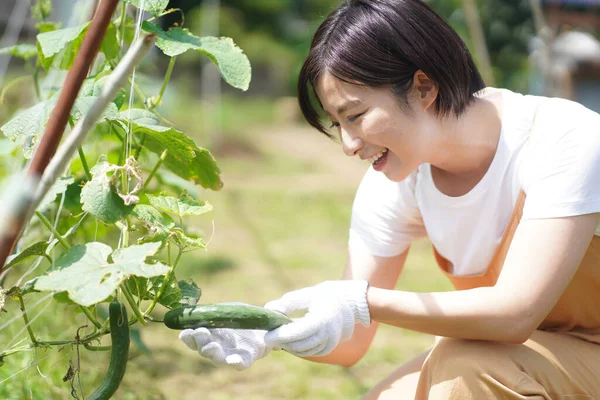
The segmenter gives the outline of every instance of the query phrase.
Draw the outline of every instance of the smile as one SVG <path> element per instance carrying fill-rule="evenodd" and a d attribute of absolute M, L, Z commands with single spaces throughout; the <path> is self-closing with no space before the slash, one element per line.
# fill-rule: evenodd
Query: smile
<path fill-rule="evenodd" d="M 374 165 L 376 165 L 380 163 L 384 158 L 387 155 L 388 149 L 386 148 L 373 156 L 368 158 L 369 162 Z"/>

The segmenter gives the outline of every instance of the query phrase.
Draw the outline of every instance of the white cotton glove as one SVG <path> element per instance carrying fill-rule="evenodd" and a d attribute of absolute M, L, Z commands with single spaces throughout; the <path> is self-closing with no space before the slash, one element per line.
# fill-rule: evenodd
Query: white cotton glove
<path fill-rule="evenodd" d="M 218 328 L 198 328 L 196 329 L 186 329 L 180 332 L 179 338 L 193 351 L 198 351 L 200 355 L 212 361 L 215 365 L 222 366 L 228 365 L 238 370 L 243 370 L 248 368 L 257 360 L 269 354 L 273 347 L 265 345 L 264 338 L 266 331 L 262 330 L 250 330 Z"/>
<path fill-rule="evenodd" d="M 268 303 L 263 307 L 289 314 L 297 310 L 308 310 L 304 316 L 274 330 L 267 332 L 264 339 L 267 346 L 275 346 L 301 357 L 310 356 L 322 356 L 331 352 L 341 341 L 349 339 L 353 333 L 355 323 L 359 322 L 368 327 L 371 321 L 366 296 L 368 281 L 348 280 L 327 281 L 314 286 L 290 292 L 278 299 Z"/>

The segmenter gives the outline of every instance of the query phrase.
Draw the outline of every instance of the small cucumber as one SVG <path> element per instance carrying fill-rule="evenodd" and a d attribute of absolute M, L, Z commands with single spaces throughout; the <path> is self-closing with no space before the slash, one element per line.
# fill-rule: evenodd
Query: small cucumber
<path fill-rule="evenodd" d="M 164 315 L 164 324 L 169 328 L 179 330 L 201 328 L 199 327 L 214 328 L 250 329 L 267 330 L 271 330 L 293 321 L 282 313 L 251 305 L 234 304 L 210 304 L 206 305 L 187 306 L 170 310 Z"/>
<path fill-rule="evenodd" d="M 109 312 L 111 335 L 112 344 L 110 364 L 104 380 L 100 386 L 88 398 L 88 400 L 103 400 L 110 399 L 118 388 L 125 373 L 130 344 L 129 324 L 125 307 L 123 304 L 116 302 L 111 302 L 109 306 Z"/>

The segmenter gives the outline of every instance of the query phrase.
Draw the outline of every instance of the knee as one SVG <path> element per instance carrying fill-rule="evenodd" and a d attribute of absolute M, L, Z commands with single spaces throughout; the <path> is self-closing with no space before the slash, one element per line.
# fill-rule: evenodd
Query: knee
<path fill-rule="evenodd" d="M 432 350 L 427 363 L 430 377 L 447 379 L 459 376 L 464 379 L 469 379 L 469 377 L 475 377 L 483 373 L 489 373 L 497 367 L 501 359 L 507 357 L 507 351 L 510 345 L 496 342 L 481 341 L 446 338 L 441 338 Z"/>

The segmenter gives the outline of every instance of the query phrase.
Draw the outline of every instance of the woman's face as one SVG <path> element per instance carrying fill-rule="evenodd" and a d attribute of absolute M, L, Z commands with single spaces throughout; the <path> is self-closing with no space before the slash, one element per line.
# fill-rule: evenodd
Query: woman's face
<path fill-rule="evenodd" d="M 423 108 L 424 101 L 410 101 L 413 94 L 409 93 L 410 110 L 400 106 L 397 99 L 389 88 L 373 88 L 344 82 L 325 72 L 316 84 L 316 92 L 326 113 L 337 130 L 345 152 L 349 156 L 357 156 L 372 163 L 374 169 L 383 173 L 392 181 L 400 181 L 404 179 L 420 165 L 425 162 L 428 156 L 428 138 L 435 128 L 435 119 L 431 114 L 431 107 Z"/>

